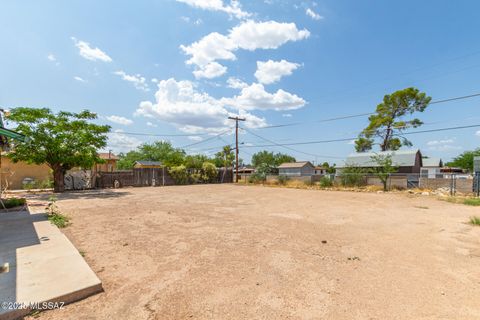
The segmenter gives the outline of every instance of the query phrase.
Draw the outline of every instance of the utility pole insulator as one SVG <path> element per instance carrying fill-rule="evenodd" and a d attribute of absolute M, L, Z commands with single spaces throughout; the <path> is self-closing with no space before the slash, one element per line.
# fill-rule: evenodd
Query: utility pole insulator
<path fill-rule="evenodd" d="M 237 116 L 235 117 L 228 117 L 228 119 L 237 121 L 236 122 L 236 131 L 235 135 L 236 139 L 236 149 L 235 147 L 236 153 L 236 159 L 235 178 L 235 182 L 238 183 L 238 173 L 239 161 L 239 157 L 238 136 L 239 121 L 246 121 L 246 119 L 244 118 L 240 118 Z"/>

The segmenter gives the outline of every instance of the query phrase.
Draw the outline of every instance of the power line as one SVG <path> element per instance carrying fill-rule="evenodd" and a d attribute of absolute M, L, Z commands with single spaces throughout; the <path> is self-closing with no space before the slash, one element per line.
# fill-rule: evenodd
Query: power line
<path fill-rule="evenodd" d="M 307 155 L 312 156 L 316 158 L 318 157 L 321 158 L 329 158 L 342 159 L 339 157 L 331 156 L 319 155 L 306 152 L 289 147 L 275 142 L 275 141 L 265 138 L 247 129 L 243 128 L 244 130 L 253 135 L 263 140 L 276 145 L 295 152 Z"/>
<path fill-rule="evenodd" d="M 337 139 L 325 140 L 309 141 L 305 142 L 283 143 L 279 143 L 268 145 L 243 146 L 244 148 L 253 147 L 263 147 L 284 146 L 301 145 L 316 144 L 351 141 L 357 139 L 357 136 L 352 138 L 347 138 Z M 426 130 L 417 131 L 409 132 L 402 133 L 401 135 L 395 134 L 396 136 L 417 134 L 434 132 L 465 129 L 470 128 L 475 128 L 480 127 L 480 123 L 475 125 L 460 126 L 454 127 L 442 128 Z"/>
<path fill-rule="evenodd" d="M 182 137 L 195 135 L 196 136 L 203 136 L 208 135 L 208 133 L 194 134 L 151 134 L 147 133 L 129 132 L 119 132 L 117 133 L 127 135 L 146 136 L 165 137 Z"/>
<path fill-rule="evenodd" d="M 209 138 L 205 139 L 204 140 L 193 143 L 180 147 L 180 149 L 183 149 L 188 148 L 192 146 L 204 143 L 214 139 L 230 131 L 232 129 L 230 128 L 217 134 Z"/>
<path fill-rule="evenodd" d="M 295 126 L 304 124 L 309 123 L 316 123 L 329 122 L 348 119 L 367 116 L 375 114 L 375 112 L 369 112 L 367 113 L 363 113 L 341 116 L 323 119 L 309 121 L 288 123 L 283 124 L 273 125 L 256 128 L 257 129 L 266 129 L 286 127 Z M 204 136 L 209 135 L 209 133 L 189 134 L 169 134 L 153 133 L 127 132 L 119 132 L 119 134 L 128 135 L 142 136 L 165 137 L 185 137 L 194 135 L 197 136 Z M 472 98 L 480 96 L 480 93 L 474 93 L 474 94 L 456 97 L 433 101 L 428 104 L 437 104 L 460 100 Z M 206 139 L 202 141 L 208 141 L 211 139 Z"/>
<path fill-rule="evenodd" d="M 348 119 L 353 118 L 369 116 L 377 113 L 375 112 L 367 112 L 369 113 L 364 113 L 348 115 L 330 118 L 316 120 L 300 122 L 296 122 L 283 124 L 273 125 L 256 128 L 257 129 L 266 129 L 286 127 L 295 126 L 310 123 L 316 123 L 329 122 Z M 476 97 L 480 96 L 480 93 L 474 93 L 474 94 L 456 97 L 439 100 L 433 101 L 428 104 L 437 104 L 444 103 L 452 101 L 467 99 Z"/>

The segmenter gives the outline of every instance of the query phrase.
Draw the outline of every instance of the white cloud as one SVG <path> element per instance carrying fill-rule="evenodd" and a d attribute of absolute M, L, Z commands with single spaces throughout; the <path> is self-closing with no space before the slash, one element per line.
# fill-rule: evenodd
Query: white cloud
<path fill-rule="evenodd" d="M 78 76 L 74 76 L 73 78 L 78 81 L 80 82 L 84 82 L 82 83 L 88 82 L 82 78 Z"/>
<path fill-rule="evenodd" d="M 47 57 L 47 59 L 53 62 L 56 62 L 57 60 L 57 59 L 53 53 L 50 53 Z"/>
<path fill-rule="evenodd" d="M 242 10 L 240 3 L 236 0 L 232 0 L 229 5 L 224 4 L 222 0 L 176 0 L 179 2 L 187 4 L 193 7 L 211 11 L 219 11 L 224 12 L 239 19 L 242 19 L 251 16 L 251 14 Z"/>
<path fill-rule="evenodd" d="M 94 61 L 99 60 L 105 62 L 112 62 L 112 60 L 105 52 L 98 48 L 96 48 L 90 47 L 90 44 L 86 42 L 81 40 L 77 40 L 74 36 L 70 38 L 75 42 L 75 46 L 79 49 L 79 54 L 84 58 L 88 60 Z"/>
<path fill-rule="evenodd" d="M 230 32 L 229 37 L 239 48 L 252 51 L 258 49 L 275 49 L 288 42 L 289 41 L 297 41 L 310 37 L 310 33 L 307 29 L 302 30 L 298 30 L 295 23 L 281 23 L 274 21 L 260 22 L 256 22 L 249 20 L 233 28 Z"/>
<path fill-rule="evenodd" d="M 283 114 L 282 113 L 282 117 L 289 117 L 287 118 L 292 117 L 292 114 L 288 113 L 287 113 Z"/>
<path fill-rule="evenodd" d="M 189 139 L 193 141 L 202 141 L 203 139 L 202 137 L 198 136 L 188 136 L 188 140 Z"/>
<path fill-rule="evenodd" d="M 147 124 L 147 126 L 152 127 L 157 127 L 157 125 L 149 121 L 145 124 Z"/>
<path fill-rule="evenodd" d="M 443 140 L 436 140 L 428 141 L 427 144 L 429 146 L 434 146 L 439 145 L 450 144 L 454 143 L 454 139 L 447 139 Z"/>
<path fill-rule="evenodd" d="M 142 141 L 134 137 L 129 136 L 124 134 L 122 130 L 114 130 L 116 131 L 108 133 L 107 150 L 112 150 L 114 153 L 127 152 L 138 147 L 138 146 L 142 144 Z"/>
<path fill-rule="evenodd" d="M 262 84 L 254 83 L 249 86 L 242 89 L 240 95 L 230 98 L 224 98 L 223 100 L 226 104 L 231 105 L 239 109 L 249 110 L 258 109 L 270 109 L 279 111 L 282 110 L 291 110 L 303 107 L 306 103 L 306 101 L 300 97 L 280 89 L 273 93 L 267 92 Z"/>
<path fill-rule="evenodd" d="M 192 21 L 190 17 L 185 16 L 181 16 L 181 18 L 184 22 L 188 23 L 192 22 L 195 25 L 199 25 L 203 23 L 203 20 L 199 18 L 193 21 Z"/>
<path fill-rule="evenodd" d="M 300 65 L 296 63 L 289 62 L 285 60 L 277 61 L 269 60 L 265 62 L 257 61 L 257 71 L 255 72 L 255 76 L 260 83 L 267 84 L 271 84 L 280 80 L 284 76 L 291 75 L 293 71 L 297 69 Z"/>
<path fill-rule="evenodd" d="M 128 82 L 131 82 L 137 89 L 145 91 L 149 91 L 149 88 L 147 82 L 146 84 L 146 79 L 139 74 L 135 75 L 129 75 L 124 72 L 124 71 L 121 70 L 119 71 L 114 72 L 114 74 L 119 75 L 122 79 Z"/>
<path fill-rule="evenodd" d="M 218 77 L 226 73 L 227 71 L 227 67 L 223 66 L 220 64 L 216 62 L 211 62 L 197 70 L 196 69 L 193 73 L 196 79 L 205 78 L 210 79 Z"/>
<path fill-rule="evenodd" d="M 456 143 L 455 139 L 445 139 L 443 140 L 435 140 L 429 141 L 426 143 L 428 147 L 428 150 L 435 151 L 445 152 L 462 149 L 462 147 L 456 144 Z"/>
<path fill-rule="evenodd" d="M 214 32 L 207 35 L 198 41 L 187 46 L 181 45 L 180 47 L 184 53 L 191 57 L 185 62 L 190 65 L 195 65 L 199 71 L 205 70 L 206 66 L 218 60 L 236 60 L 234 52 L 240 49 L 252 51 L 259 49 L 275 49 L 290 41 L 298 41 L 309 37 L 310 33 L 307 29 L 301 30 L 297 29 L 295 23 L 280 23 L 275 21 L 259 22 L 255 22 L 250 20 L 244 22 L 230 30 L 227 36 Z M 217 65 L 217 75 L 224 75 L 219 70 Z M 216 73 L 211 73 L 212 76 Z"/>
<path fill-rule="evenodd" d="M 479 136 L 480 138 L 480 130 L 476 132 L 476 136 Z"/>
<path fill-rule="evenodd" d="M 233 114 L 227 110 L 225 102 L 221 99 L 216 99 L 203 92 L 199 92 L 191 81 L 180 81 L 170 78 L 171 79 L 158 81 L 158 90 L 155 94 L 155 102 L 145 101 L 141 102 L 135 114 L 149 118 L 153 118 L 175 124 L 182 131 L 194 134 L 202 132 L 219 132 L 231 126 L 231 121 L 227 118 Z M 249 122 L 248 126 L 265 126 L 266 122 L 264 118 L 260 118 L 242 110 L 242 116 L 248 118 Z"/>
<path fill-rule="evenodd" d="M 216 60 L 235 60 L 236 58 L 232 51 L 236 50 L 237 48 L 230 38 L 216 32 L 213 32 L 188 46 L 181 45 L 180 47 L 184 52 L 186 54 L 192 57 L 185 63 L 192 64 L 202 67 Z"/>
<path fill-rule="evenodd" d="M 229 88 L 236 89 L 242 89 L 248 86 L 248 84 L 237 78 L 231 77 L 227 79 L 227 85 Z"/>
<path fill-rule="evenodd" d="M 306 11 L 306 15 L 310 17 L 315 20 L 319 20 L 324 18 L 323 17 L 309 8 L 307 8 Z"/>
<path fill-rule="evenodd" d="M 107 116 L 106 119 L 112 122 L 123 125 L 130 125 L 134 122 L 132 120 L 121 116 L 111 115 L 112 116 Z"/>

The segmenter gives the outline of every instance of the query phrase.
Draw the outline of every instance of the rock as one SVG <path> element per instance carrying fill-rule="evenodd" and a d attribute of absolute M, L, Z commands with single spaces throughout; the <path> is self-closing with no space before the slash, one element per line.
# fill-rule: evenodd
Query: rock
<path fill-rule="evenodd" d="M 428 192 L 422 192 L 421 195 L 428 196 L 431 194 Z"/>

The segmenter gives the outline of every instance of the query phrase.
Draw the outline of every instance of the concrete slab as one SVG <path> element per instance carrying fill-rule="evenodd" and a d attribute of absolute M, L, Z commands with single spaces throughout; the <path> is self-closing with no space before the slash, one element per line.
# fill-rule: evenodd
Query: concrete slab
<path fill-rule="evenodd" d="M 29 211 L 0 213 L 0 265 L 4 270 L 0 274 L 0 320 L 7 320 L 19 318 L 29 313 L 30 309 L 8 309 L 13 306 L 6 306 L 1 303 L 21 303 L 26 306 L 31 303 L 54 302 L 70 303 L 84 298 L 103 290 L 101 282 L 66 236 L 55 226 L 48 221 L 43 213 L 35 213 L 38 209 Z"/>

